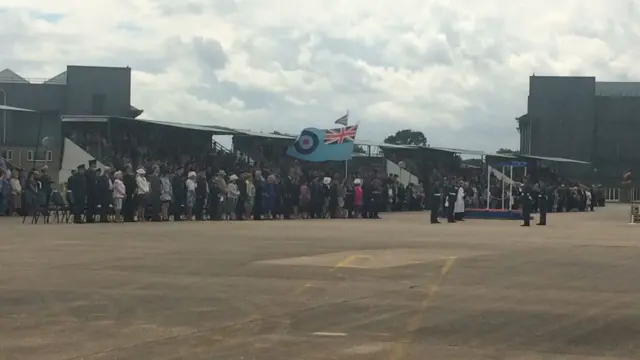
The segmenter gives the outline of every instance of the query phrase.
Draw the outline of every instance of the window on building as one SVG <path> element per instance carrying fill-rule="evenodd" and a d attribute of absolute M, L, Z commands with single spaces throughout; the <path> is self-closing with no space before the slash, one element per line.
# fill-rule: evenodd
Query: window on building
<path fill-rule="evenodd" d="M 9 161 L 13 161 L 13 150 L 6 150 L 5 154 L 4 155 L 5 159 Z"/>
<path fill-rule="evenodd" d="M 92 115 L 105 115 L 105 108 L 106 96 L 103 94 L 93 94 L 92 99 Z"/>
<path fill-rule="evenodd" d="M 52 150 L 51 152 L 50 150 L 46 152 L 46 161 L 49 162 L 53 161 L 52 154 Z"/>
<path fill-rule="evenodd" d="M 27 161 L 33 161 L 34 159 L 34 151 L 32 150 L 28 150 L 27 153 Z"/>

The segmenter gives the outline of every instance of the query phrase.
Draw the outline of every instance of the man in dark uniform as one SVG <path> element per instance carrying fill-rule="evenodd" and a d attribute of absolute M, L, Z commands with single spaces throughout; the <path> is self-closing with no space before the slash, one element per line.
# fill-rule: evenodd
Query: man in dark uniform
<path fill-rule="evenodd" d="M 204 208 L 207 198 L 207 179 L 205 171 L 201 170 L 198 175 L 196 181 L 196 203 L 194 209 L 193 209 L 196 221 L 200 221 L 203 220 L 203 216 Z M 222 171 L 221 172 L 223 177 L 227 174 Z"/>
<path fill-rule="evenodd" d="M 450 179 L 445 187 L 445 192 L 447 204 L 446 210 L 447 214 L 447 223 L 455 223 L 455 204 L 457 197 L 458 190 L 455 184 L 455 179 Z"/>
<path fill-rule="evenodd" d="M 70 188 L 73 200 L 72 208 L 73 216 L 73 222 L 77 224 L 82 224 L 82 215 L 85 209 L 87 191 L 85 171 L 85 165 L 80 165 L 77 167 L 77 171 L 69 180 L 69 188 Z"/>
<path fill-rule="evenodd" d="M 524 183 L 522 187 L 521 196 L 522 211 L 522 215 L 524 223 L 520 226 L 529 227 L 530 225 L 531 210 L 532 200 L 532 188 L 530 184 L 528 179 L 525 179 Z"/>
<path fill-rule="evenodd" d="M 440 208 L 441 202 L 441 188 L 439 182 L 433 182 L 431 190 L 431 195 L 429 200 L 430 220 L 430 224 L 439 224 L 438 217 L 438 212 Z"/>
<path fill-rule="evenodd" d="M 539 216 L 540 214 L 539 222 L 535 225 L 545 226 L 546 224 L 547 211 L 550 192 L 550 187 L 546 185 L 543 181 L 539 181 L 538 205 L 539 209 Z"/>
<path fill-rule="evenodd" d="M 89 169 L 85 172 L 86 186 L 86 214 L 85 218 L 87 223 L 92 223 L 95 221 L 94 217 L 96 213 L 98 201 L 97 186 L 97 162 L 95 159 L 89 161 Z"/>
<path fill-rule="evenodd" d="M 299 192 L 299 186 L 295 186 L 293 178 L 295 174 L 295 170 L 290 169 L 288 176 L 284 178 L 282 182 L 283 210 L 283 214 L 285 219 L 291 219 L 293 212 L 294 207 L 300 195 L 296 193 Z"/>
<path fill-rule="evenodd" d="M 123 203 L 123 207 L 122 212 L 124 222 L 134 222 L 135 218 L 134 217 L 136 207 L 135 198 L 135 194 L 137 186 L 134 173 L 131 164 L 127 164 L 125 167 L 125 172 L 123 178 L 123 182 L 125 186 L 126 192 L 126 197 Z"/>

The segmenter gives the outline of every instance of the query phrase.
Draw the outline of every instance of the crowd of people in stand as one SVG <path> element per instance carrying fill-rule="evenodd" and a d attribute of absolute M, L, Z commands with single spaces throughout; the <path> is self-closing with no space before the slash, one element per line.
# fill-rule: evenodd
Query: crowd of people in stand
<path fill-rule="evenodd" d="M 328 175 L 318 171 L 303 173 L 292 167 L 285 176 L 254 167 L 233 174 L 222 170 L 215 172 L 179 167 L 171 171 L 167 165 L 153 165 L 149 168 L 140 167 L 134 171 L 132 165 L 126 165 L 121 171 L 108 168 L 98 169 L 95 161 L 90 161 L 88 169 L 82 164 L 67 181 L 67 201 L 71 206 L 75 222 L 108 222 L 206 220 L 268 220 L 302 218 L 362 218 L 377 219 L 382 211 L 421 210 L 424 196 L 416 185 L 402 186 L 395 176 L 390 176 L 386 181 L 373 172 L 361 177 L 357 174 L 345 178 L 339 174 Z"/>

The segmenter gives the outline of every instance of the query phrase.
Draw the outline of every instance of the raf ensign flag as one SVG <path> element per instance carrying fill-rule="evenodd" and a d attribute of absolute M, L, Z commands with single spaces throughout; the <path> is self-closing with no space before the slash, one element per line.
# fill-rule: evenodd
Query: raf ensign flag
<path fill-rule="evenodd" d="M 288 149 L 286 154 L 301 160 L 313 162 L 336 161 L 345 161 L 351 159 L 353 151 L 358 125 L 354 125 L 338 129 L 326 129 L 308 128 L 304 129 L 296 140 Z"/>

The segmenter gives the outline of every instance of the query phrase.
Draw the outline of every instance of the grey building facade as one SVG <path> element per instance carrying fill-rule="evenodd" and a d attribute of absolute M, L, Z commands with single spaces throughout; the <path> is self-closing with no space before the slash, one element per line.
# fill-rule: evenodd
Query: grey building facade
<path fill-rule="evenodd" d="M 62 134 L 61 119 L 63 115 L 73 115 L 77 116 L 96 115 L 124 117 L 139 116 L 139 111 L 131 106 L 131 68 L 124 68 L 81 66 L 68 66 L 65 71 L 47 80 L 29 80 L 8 69 L 0 71 L 0 103 L 10 106 L 34 110 L 38 113 L 10 112 L 0 112 L 2 123 L 2 152 L 15 164 L 24 168 L 31 168 L 35 159 L 36 167 L 46 164 L 53 173 L 59 168 L 62 143 Z M 49 146 L 45 149 L 41 144 L 43 138 L 49 138 Z"/>
<path fill-rule="evenodd" d="M 591 162 L 601 176 L 608 179 L 621 176 L 623 170 L 629 167 L 640 167 L 640 143 L 637 138 L 640 127 L 640 83 L 598 82 L 595 77 L 562 77 L 530 76 L 527 113 L 518 118 L 520 135 L 520 151 L 525 154 L 539 156 L 561 157 Z"/>

